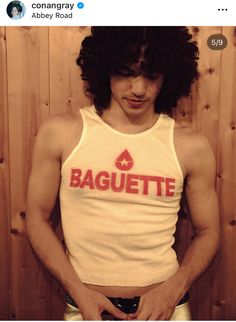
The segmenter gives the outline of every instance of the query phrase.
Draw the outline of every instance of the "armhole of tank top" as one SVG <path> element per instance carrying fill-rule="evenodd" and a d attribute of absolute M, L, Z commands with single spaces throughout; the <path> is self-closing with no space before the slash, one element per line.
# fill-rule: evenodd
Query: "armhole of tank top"
<path fill-rule="evenodd" d="M 87 124 L 85 118 L 84 111 L 83 113 L 82 108 L 80 108 L 79 111 L 81 115 L 82 119 L 82 126 L 83 126 L 81 135 L 80 139 L 78 143 L 71 152 L 68 156 L 63 163 L 61 167 L 61 172 L 62 172 L 64 168 L 69 161 L 74 155 L 77 152 L 81 145 L 83 141 L 87 131 Z"/>
<path fill-rule="evenodd" d="M 179 162 L 177 154 L 175 149 L 174 142 L 174 131 L 175 121 L 173 118 L 171 121 L 169 135 L 169 139 L 172 152 L 173 157 L 178 170 L 180 175 L 181 175 L 182 180 L 184 180 L 184 176 Z"/>

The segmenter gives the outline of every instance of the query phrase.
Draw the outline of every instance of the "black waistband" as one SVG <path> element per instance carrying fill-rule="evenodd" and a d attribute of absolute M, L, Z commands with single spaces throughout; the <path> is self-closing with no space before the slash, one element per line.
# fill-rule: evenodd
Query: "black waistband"
<path fill-rule="evenodd" d="M 126 298 L 116 297 L 118 298 L 111 297 L 107 297 L 113 304 L 115 306 L 121 310 L 122 311 L 128 314 L 133 313 L 135 313 L 138 307 L 140 296 L 132 298 Z M 186 293 L 183 298 L 179 301 L 178 305 L 180 305 L 186 303 L 189 299 L 189 293 Z M 73 299 L 68 295 L 66 299 L 66 302 L 71 305 L 75 307 L 77 307 L 77 306 Z"/>

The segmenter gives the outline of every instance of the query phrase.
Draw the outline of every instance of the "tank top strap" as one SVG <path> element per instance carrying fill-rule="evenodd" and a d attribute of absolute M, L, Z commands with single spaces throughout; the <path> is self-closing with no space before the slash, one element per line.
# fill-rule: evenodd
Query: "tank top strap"
<path fill-rule="evenodd" d="M 174 122 L 175 122 L 173 118 L 166 114 L 162 113 L 159 115 L 161 116 L 160 127 L 163 128 L 170 130 L 171 130 L 171 129 L 173 126 Z"/>
<path fill-rule="evenodd" d="M 157 125 L 154 132 L 154 136 L 155 135 L 161 139 L 167 146 L 172 146 L 173 142 L 173 132 L 174 128 L 175 120 L 166 114 L 162 113 L 161 113 L 158 120 L 158 127 Z"/>
<path fill-rule="evenodd" d="M 87 106 L 80 109 L 81 114 L 86 117 L 86 119 L 96 120 L 99 116 L 96 109 L 94 105 L 90 105 L 92 106 Z"/>

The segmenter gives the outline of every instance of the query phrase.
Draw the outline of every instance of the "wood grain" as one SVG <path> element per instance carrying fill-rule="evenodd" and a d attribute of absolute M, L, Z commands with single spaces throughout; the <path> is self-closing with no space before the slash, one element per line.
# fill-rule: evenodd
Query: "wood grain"
<path fill-rule="evenodd" d="M 59 113 L 75 111 L 79 108 L 90 105 L 91 101 L 90 98 L 86 97 L 83 90 L 83 83 L 80 76 L 81 72 L 75 61 L 78 55 L 83 38 L 90 33 L 90 28 L 72 27 L 49 27 L 49 33 L 50 71 L 50 114 L 55 114 Z"/>
<path fill-rule="evenodd" d="M 223 32 L 228 40 L 228 46 L 222 53 L 221 83 L 219 105 L 219 129 L 218 152 L 218 166 L 217 187 L 220 204 L 221 226 L 222 237 L 216 281 L 214 289 L 214 301 L 212 309 L 212 318 L 217 319 L 236 320 L 236 284 L 235 280 L 236 272 L 236 255 L 235 251 L 236 241 L 236 191 L 235 187 L 236 181 L 236 134 L 235 130 L 236 114 L 236 39 L 235 27 L 224 27 Z"/>
<path fill-rule="evenodd" d="M 24 221 L 26 204 L 27 184 L 31 166 L 31 161 L 32 149 L 37 130 L 42 120 L 49 115 L 49 79 L 48 56 L 48 28 L 21 27 L 19 28 L 7 28 L 7 66 L 8 90 L 9 134 L 10 168 L 10 179 L 11 189 L 10 193 L 11 205 L 11 239 L 12 247 L 11 251 L 12 273 L 11 277 L 12 283 L 12 294 L 13 306 L 11 314 L 18 319 L 50 319 L 51 312 L 50 301 L 51 296 L 50 291 L 50 276 L 38 262 L 31 249 L 25 235 L 25 225 Z"/>
<path fill-rule="evenodd" d="M 8 130 L 8 122 L 7 99 L 7 85 L 6 62 L 6 31 L 4 27 L 0 27 L 0 94 L 1 92 L 0 99 L 0 243 L 1 247 L 0 256 L 0 289 L 1 287 L 0 296 L 0 320 L 8 320 L 10 317 L 10 293 L 11 289 L 10 280 L 10 237 L 9 233 L 10 229 L 10 203 L 9 194 L 10 189 L 9 182 L 9 153 Z"/>

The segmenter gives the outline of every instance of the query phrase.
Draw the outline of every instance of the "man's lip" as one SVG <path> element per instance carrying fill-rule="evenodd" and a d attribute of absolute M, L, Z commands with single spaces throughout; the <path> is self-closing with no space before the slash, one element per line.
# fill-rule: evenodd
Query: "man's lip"
<path fill-rule="evenodd" d="M 139 106 L 143 105 L 146 101 L 147 100 L 140 100 L 134 99 L 126 98 L 127 101 L 130 105 L 135 106 Z"/>
<path fill-rule="evenodd" d="M 138 99 L 130 98 L 126 97 L 127 100 L 133 102 L 144 102 L 147 100 Z"/>

